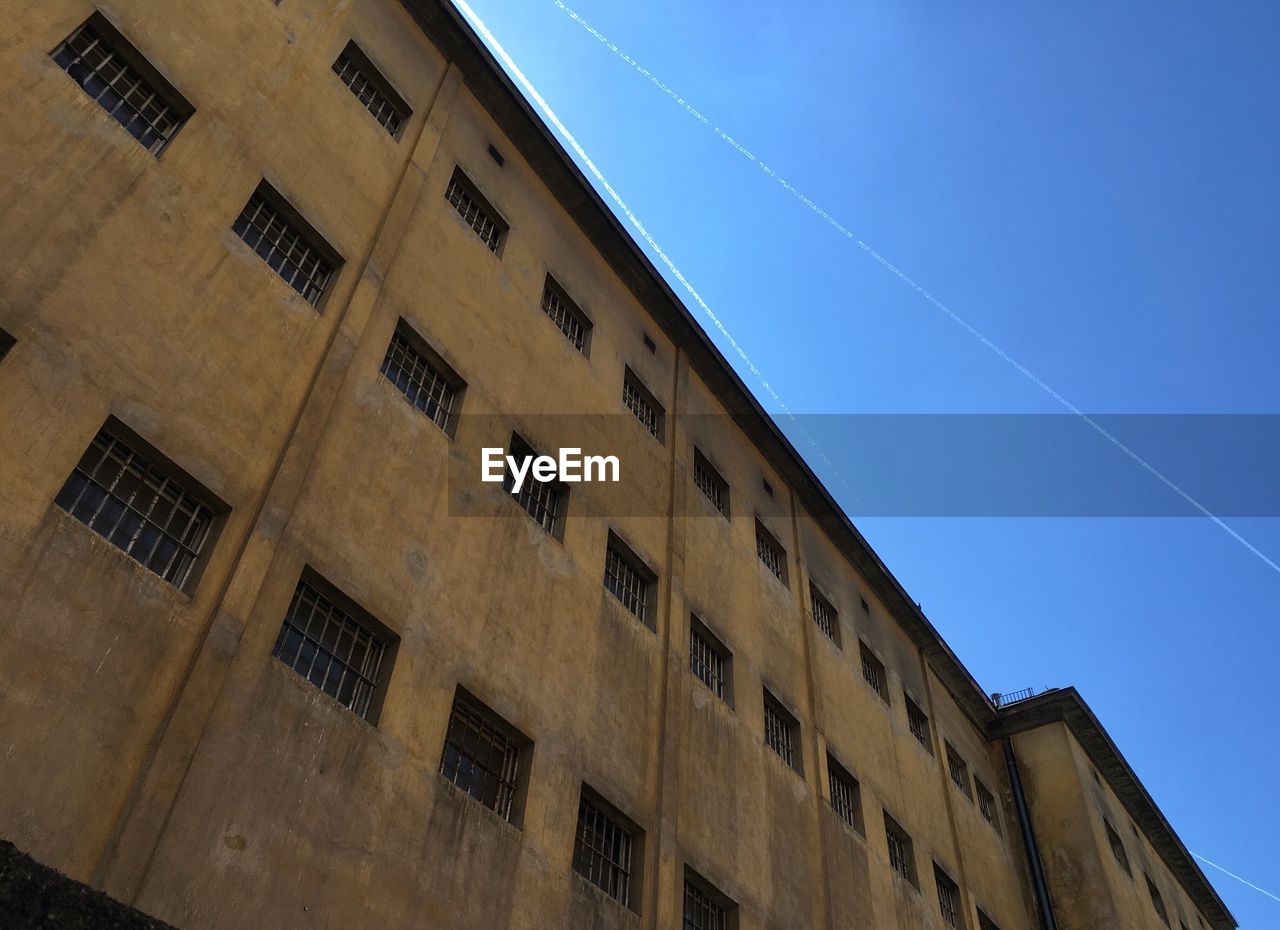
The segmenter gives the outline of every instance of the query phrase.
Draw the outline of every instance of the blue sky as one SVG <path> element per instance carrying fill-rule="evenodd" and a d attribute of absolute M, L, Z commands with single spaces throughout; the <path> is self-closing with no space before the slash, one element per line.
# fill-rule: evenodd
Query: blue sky
<path fill-rule="evenodd" d="M 1101 413 L 1278 413 L 1280 185 L 1279 5 L 1268 3 L 902 3 L 817 0 L 807 5 L 576 0 L 569 5 L 794 185 L 1081 409 Z M 1090 702 L 1190 849 L 1280 895 L 1280 810 L 1275 800 L 1278 700 L 1271 663 L 1280 646 L 1275 620 L 1280 574 L 1206 519 L 873 518 L 858 525 L 988 691 L 1075 684 Z M 1061 413 L 1057 402 L 860 250 L 583 30 L 550 0 L 469 0 L 475 10 L 792 409 L 804 413 Z M 1280 903 L 1205 868 L 1245 929 L 1280 927 Z M 1280 562 L 1280 519 L 1240 518 L 1230 524 L 1268 557 Z M 1255 479 L 1275 462 L 1246 460 L 1238 468 Z"/>

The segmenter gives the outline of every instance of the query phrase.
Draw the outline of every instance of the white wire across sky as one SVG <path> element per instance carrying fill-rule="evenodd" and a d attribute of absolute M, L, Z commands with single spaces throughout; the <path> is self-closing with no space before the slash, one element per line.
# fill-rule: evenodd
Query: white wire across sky
<path fill-rule="evenodd" d="M 563 12 L 741 155 L 758 167 L 842 235 L 1065 408 L 1234 539 L 1274 571 L 1280 574 L 1280 566 L 1134 451 L 883 256 L 712 121 L 640 63 L 607 38 L 561 0 L 551 0 Z M 592 159 L 466 0 L 452 0 L 531 100 L 574 152 L 612 201 L 713 324 L 773 400 L 799 427 L 799 423 L 776 391 L 721 320 L 602 173 Z M 1190 853 L 1196 859 L 1268 897 L 1280 902 L 1280 897 L 1194 852 Z M 834 465 L 806 432 L 806 438 L 834 473 Z"/>

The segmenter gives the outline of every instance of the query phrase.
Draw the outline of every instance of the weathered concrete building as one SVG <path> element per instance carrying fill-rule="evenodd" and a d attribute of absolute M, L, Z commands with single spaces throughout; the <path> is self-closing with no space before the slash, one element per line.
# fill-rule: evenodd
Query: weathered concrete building
<path fill-rule="evenodd" d="M 754 928 L 1231 928 L 1235 922 L 1096 719 L 1069 688 L 1000 706 L 987 697 L 831 498 L 457 14 L 442 0 L 47 0 L 10 9 L 0 47 L 0 425 L 0 835 L 49 865 L 180 927 Z M 626 487 L 531 481 L 517 494 L 481 480 L 480 448 L 555 450 L 569 446 L 613 453 L 623 462 Z"/>

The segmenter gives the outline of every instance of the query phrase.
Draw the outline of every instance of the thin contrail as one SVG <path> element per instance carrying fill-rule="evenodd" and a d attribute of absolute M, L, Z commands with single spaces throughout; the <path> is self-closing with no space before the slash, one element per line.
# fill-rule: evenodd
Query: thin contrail
<path fill-rule="evenodd" d="M 1280 897 L 1266 890 L 1204 857 L 1192 852 L 1191 855 L 1202 862 L 1214 868 L 1241 883 L 1280 903 Z"/>
<path fill-rule="evenodd" d="M 525 75 L 478 15 L 465 0 L 453 0 L 456 7 L 464 14 L 532 100 L 568 143 L 598 182 L 671 273 L 681 284 L 732 347 L 736 353 L 782 411 L 795 425 L 833 474 L 857 498 L 857 493 L 844 479 L 818 443 L 810 436 L 767 379 L 700 294 L 608 181 L 577 140 Z"/>
<path fill-rule="evenodd" d="M 1280 566 L 1187 492 L 981 332 L 873 248 L 736 140 L 669 86 L 589 23 L 561 0 L 553 0 L 556 6 L 618 57 L 628 64 L 741 155 L 747 159 L 869 256 L 969 333 L 991 351 L 1085 423 L 1099 435 L 1181 498 L 1203 516 L 1210 520 L 1274 571 L 1280 574 Z M 681 280 L 707 312 L 711 312 L 684 279 L 676 272 Z M 585 159 L 581 147 L 573 141 L 574 148 Z M 656 243 L 645 233 L 646 239 L 657 249 Z M 598 179 L 603 180 L 598 171 L 591 166 Z M 675 271 L 669 260 L 663 255 L 664 261 Z M 557 119 L 556 124 L 571 139 Z M 717 326 L 728 335 L 717 319 Z"/>

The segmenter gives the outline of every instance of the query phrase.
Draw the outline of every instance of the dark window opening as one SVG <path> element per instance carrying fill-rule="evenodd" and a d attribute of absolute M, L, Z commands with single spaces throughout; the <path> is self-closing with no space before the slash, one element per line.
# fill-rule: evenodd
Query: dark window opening
<path fill-rule="evenodd" d="M 764 713 L 765 743 L 789 766 L 799 773 L 800 769 L 799 722 L 766 688 L 764 692 Z"/>
<path fill-rule="evenodd" d="M 541 308 L 565 336 L 574 348 L 585 355 L 587 352 L 592 324 L 576 304 L 568 297 L 567 293 L 549 274 L 544 284 Z"/>
<path fill-rule="evenodd" d="M 448 434 L 452 435 L 455 424 L 457 406 L 464 384 L 402 319 L 398 324 L 387 350 L 380 372 L 399 389 L 409 403 L 426 414 L 428 418 Z"/>
<path fill-rule="evenodd" d="M 1148 874 L 1145 878 L 1152 904 L 1154 909 L 1164 924 L 1169 926 L 1169 917 L 1160 892 Z"/>
<path fill-rule="evenodd" d="M 392 138 L 397 138 L 411 113 L 408 105 L 354 41 L 350 41 L 333 64 L 333 70 L 356 98 L 370 113 Z"/>
<path fill-rule="evenodd" d="M 690 667 L 693 675 L 716 695 L 732 706 L 732 692 L 730 679 L 731 655 L 721 641 L 695 616 L 691 616 L 690 649 Z"/>
<path fill-rule="evenodd" d="M 445 193 L 446 199 L 493 253 L 497 254 L 509 227 L 497 212 L 479 192 L 460 168 L 456 168 Z"/>
<path fill-rule="evenodd" d="M 981 780 L 975 777 L 974 784 L 980 815 L 1000 834 L 1000 826 L 996 802 L 993 794 Z"/>
<path fill-rule="evenodd" d="M 946 926 L 960 930 L 964 925 L 960 892 L 957 884 L 935 863 L 934 871 L 941 915 Z"/>
<path fill-rule="evenodd" d="M 645 566 L 641 559 L 615 535 L 610 531 L 607 544 L 604 586 L 625 608 L 648 626 L 653 626 L 649 619 L 650 605 L 650 590 L 657 577 Z"/>
<path fill-rule="evenodd" d="M 193 108 L 101 14 L 95 13 L 53 50 L 51 56 L 81 87 L 85 92 L 149 151 L 158 156 L 193 112 Z"/>
<path fill-rule="evenodd" d="M 946 750 L 949 776 L 951 780 L 961 791 L 966 797 L 972 800 L 972 796 L 969 778 L 968 766 L 950 743 L 946 743 Z"/>
<path fill-rule="evenodd" d="M 1110 822 L 1104 818 L 1104 826 L 1109 844 L 1114 857 L 1128 875 L 1132 875 L 1131 869 L 1125 848 L 1121 838 Z"/>
<path fill-rule="evenodd" d="M 98 432 L 54 500 L 57 505 L 138 562 L 181 590 L 187 586 L 210 538 L 216 514 L 226 509 L 201 487 L 113 419 L 108 421 Z"/>
<path fill-rule="evenodd" d="M 581 792 L 573 861 L 574 870 L 624 906 L 632 906 L 632 888 L 635 871 L 634 861 L 640 830 L 584 784 Z"/>
<path fill-rule="evenodd" d="M 810 589 L 811 614 L 816 625 L 838 648 L 841 644 L 838 614 L 835 608 L 828 599 L 824 597 L 811 580 Z"/>
<path fill-rule="evenodd" d="M 390 669 L 389 657 L 396 642 L 393 634 L 313 572 L 307 571 L 299 581 L 273 650 L 273 656 L 342 705 L 370 723 L 376 722 L 380 696 Z"/>
<path fill-rule="evenodd" d="M 312 306 L 318 307 L 340 261 L 332 250 L 312 227 L 303 220 L 273 188 L 264 181 L 253 194 L 233 224 L 233 231 L 266 262 L 269 267 Z"/>
<path fill-rule="evenodd" d="M 978 916 L 979 930 L 999 930 L 999 928 L 991 918 L 979 908 L 977 914 Z"/>
<path fill-rule="evenodd" d="M 918 883 L 912 842 L 910 837 L 906 832 L 886 811 L 884 817 L 889 863 L 892 869 L 897 872 L 915 887 L 919 887 Z"/>
<path fill-rule="evenodd" d="M 699 450 L 695 447 L 693 468 L 695 485 L 711 502 L 722 515 L 729 517 L 729 486 L 722 476 Z"/>
<path fill-rule="evenodd" d="M 16 343 L 16 339 L 4 330 L 0 329 L 0 360 L 3 360 Z"/>
<path fill-rule="evenodd" d="M 828 753 L 827 758 L 828 768 L 830 803 L 832 808 L 842 820 L 859 831 L 863 831 L 859 784 L 855 778 Z"/>
<path fill-rule="evenodd" d="M 505 469 L 503 487 L 532 518 L 549 533 L 559 538 L 563 529 L 563 514 L 568 492 L 564 485 L 554 480 L 543 482 L 533 477 L 533 466 L 528 467 L 519 491 L 515 491 L 515 475 L 509 464 Z M 513 433 L 509 445 L 509 455 L 519 461 L 531 460 L 539 455 L 519 435 Z"/>
<path fill-rule="evenodd" d="M 889 703 L 886 672 L 884 665 L 874 654 L 866 644 L 860 641 L 860 658 L 862 671 L 864 679 L 867 683 L 885 703 Z"/>
<path fill-rule="evenodd" d="M 502 154 L 491 143 L 487 150 L 490 156 L 499 167 L 504 166 L 505 160 Z"/>
<path fill-rule="evenodd" d="M 517 798 L 521 773 L 521 757 L 531 742 L 491 710 L 459 688 L 453 701 L 439 772 L 451 783 L 506 821 L 518 824 Z"/>
<path fill-rule="evenodd" d="M 626 368 L 624 374 L 623 403 L 652 436 L 662 441 L 664 413 L 662 408 L 654 396 L 643 384 L 630 368 Z"/>
<path fill-rule="evenodd" d="M 690 869 L 686 868 L 684 895 L 682 930 L 736 930 L 737 924 L 736 914 L 737 910 L 736 904 L 713 887 Z"/>
<path fill-rule="evenodd" d="M 933 750 L 931 743 L 928 717 L 918 705 L 904 692 L 904 701 L 906 705 L 909 729 L 913 736 L 932 754 Z"/>
<path fill-rule="evenodd" d="M 788 584 L 787 573 L 787 560 L 786 551 L 774 536 L 765 527 L 761 521 L 756 519 L 756 537 L 758 558 L 773 575 L 784 584 Z"/>
<path fill-rule="evenodd" d="M 650 351 L 651 354 L 656 354 L 657 347 L 655 341 L 646 333 L 643 337 L 644 346 Z"/>

